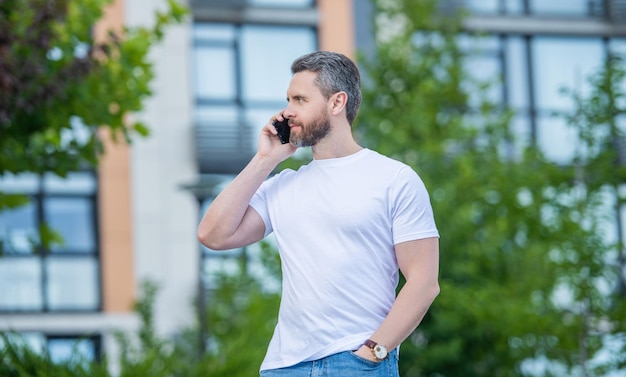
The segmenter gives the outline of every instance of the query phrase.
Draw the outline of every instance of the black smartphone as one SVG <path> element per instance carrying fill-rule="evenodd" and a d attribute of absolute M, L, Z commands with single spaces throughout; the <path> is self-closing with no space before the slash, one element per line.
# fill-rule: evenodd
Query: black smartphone
<path fill-rule="evenodd" d="M 285 120 L 281 121 L 274 120 L 272 124 L 276 129 L 278 133 L 278 137 L 282 144 L 284 144 L 289 143 L 290 129 L 287 118 L 283 118 Z"/>

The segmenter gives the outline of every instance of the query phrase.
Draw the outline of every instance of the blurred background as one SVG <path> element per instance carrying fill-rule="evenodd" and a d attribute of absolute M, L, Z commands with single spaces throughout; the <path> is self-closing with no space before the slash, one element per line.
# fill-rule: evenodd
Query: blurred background
<path fill-rule="evenodd" d="M 626 0 L 192 0 L 177 3 L 160 0 L 68 1 L 17 0 L 0 2 L 0 127 L 0 327 L 6 375 L 21 375 L 9 366 L 34 362 L 8 350 L 23 346 L 55 365 L 64 365 L 70 375 L 96 375 L 97 364 L 106 366 L 101 375 L 187 375 L 256 376 L 275 322 L 280 288 L 280 267 L 271 239 L 243 249 L 217 253 L 200 246 L 196 238 L 196 226 L 209 203 L 254 154 L 258 132 L 284 104 L 293 59 L 317 49 L 341 52 L 355 59 L 363 71 L 364 101 L 354 131 L 362 144 L 412 165 L 428 186 L 441 238 L 441 292 L 420 328 L 401 347 L 402 376 L 622 376 L 626 371 L 626 258 L 624 251 L 626 176 L 625 100 Z M 301 150 L 283 167 L 296 167 L 311 157 Z"/>

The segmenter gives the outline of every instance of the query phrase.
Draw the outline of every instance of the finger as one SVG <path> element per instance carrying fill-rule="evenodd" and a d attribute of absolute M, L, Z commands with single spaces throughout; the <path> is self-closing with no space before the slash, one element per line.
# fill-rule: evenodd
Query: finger
<path fill-rule="evenodd" d="M 286 119 L 283 115 L 282 113 L 278 113 L 271 117 L 269 123 L 271 124 L 275 121 L 284 121 Z"/>

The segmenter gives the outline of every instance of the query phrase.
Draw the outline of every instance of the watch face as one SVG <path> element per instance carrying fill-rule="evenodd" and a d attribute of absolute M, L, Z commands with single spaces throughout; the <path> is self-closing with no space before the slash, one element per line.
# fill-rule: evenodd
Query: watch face
<path fill-rule="evenodd" d="M 381 345 L 377 345 L 374 349 L 374 356 L 375 354 L 376 358 L 381 359 L 381 360 L 386 358 L 388 353 L 386 347 L 385 347 Z"/>

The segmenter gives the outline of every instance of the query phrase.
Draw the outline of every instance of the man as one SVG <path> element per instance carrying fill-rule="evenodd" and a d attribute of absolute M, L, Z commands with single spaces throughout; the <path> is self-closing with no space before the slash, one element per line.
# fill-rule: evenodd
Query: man
<path fill-rule="evenodd" d="M 292 64 L 292 77 L 287 92 L 287 106 L 264 126 L 259 137 L 257 153 L 243 170 L 218 196 L 208 209 L 198 228 L 198 238 L 207 247 L 218 250 L 234 248 L 255 243 L 274 231 L 281 258 L 283 277 L 283 290 L 277 325 L 261 368 L 261 377 L 288 376 L 398 376 L 398 346 L 415 330 L 438 293 L 438 236 L 427 191 L 417 174 L 408 166 L 360 146 L 353 138 L 351 128 L 361 102 L 360 75 L 356 65 L 343 55 L 322 50 L 299 57 Z M 297 148 L 311 146 L 314 160 L 297 171 L 286 170 L 267 180 L 279 163 L 293 154 Z M 290 129 L 289 143 L 282 144 L 272 123 L 287 119 Z M 407 281 L 396 298 L 399 269 Z"/>

